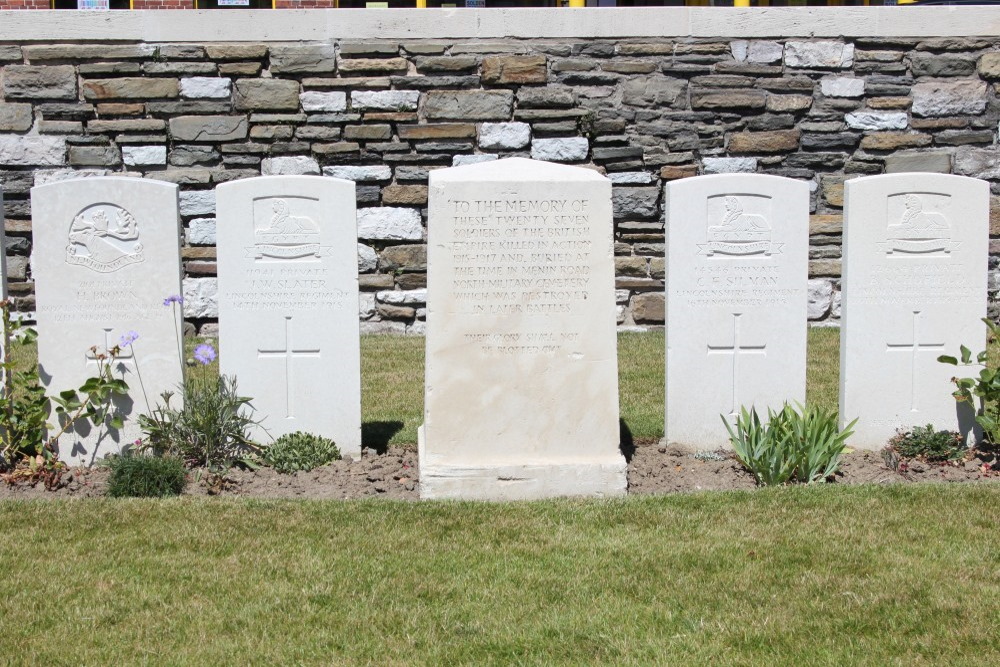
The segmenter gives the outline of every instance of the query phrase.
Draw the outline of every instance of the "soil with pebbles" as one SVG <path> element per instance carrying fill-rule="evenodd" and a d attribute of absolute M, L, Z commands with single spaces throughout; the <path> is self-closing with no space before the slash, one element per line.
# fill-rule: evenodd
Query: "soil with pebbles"
<path fill-rule="evenodd" d="M 359 460 L 341 460 L 309 472 L 281 474 L 269 468 L 230 471 L 221 484 L 203 471 L 191 471 L 185 495 L 270 498 L 345 499 L 376 497 L 409 500 L 418 500 L 419 472 L 417 453 L 410 449 L 391 447 L 383 453 L 365 450 Z M 660 446 L 656 443 L 638 444 L 631 453 L 628 469 L 628 494 L 659 494 L 713 490 L 751 489 L 756 486 L 752 475 L 727 452 L 685 452 Z M 898 470 L 889 469 L 879 452 L 853 452 L 843 457 L 841 468 L 829 482 L 841 484 L 888 484 L 922 482 L 969 482 L 1000 481 L 1000 457 L 996 451 L 975 450 L 964 461 L 940 464 L 917 461 L 903 461 Z M 42 484 L 0 484 L 0 499 L 103 497 L 107 484 L 108 468 L 97 466 L 90 469 L 73 469 L 64 474 L 59 488 L 47 491 Z"/>

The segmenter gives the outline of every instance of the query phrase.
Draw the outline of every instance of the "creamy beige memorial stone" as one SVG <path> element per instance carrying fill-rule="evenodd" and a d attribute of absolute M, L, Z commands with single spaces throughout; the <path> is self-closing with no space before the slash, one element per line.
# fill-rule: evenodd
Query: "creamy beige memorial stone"
<path fill-rule="evenodd" d="M 956 355 L 961 344 L 977 352 L 985 347 L 985 327 L 979 319 L 985 316 L 989 203 L 989 184 L 983 180 L 951 175 L 907 173 L 854 179 L 845 182 L 845 203 L 841 319 L 840 422 L 859 418 L 849 445 L 865 449 L 881 449 L 897 429 L 932 423 L 937 429 L 959 430 L 967 437 L 973 432 L 973 415 L 965 404 L 956 404 L 950 379 L 957 370 L 936 360 L 941 354 Z"/>
<path fill-rule="evenodd" d="M 424 423 L 419 432 L 421 497 L 506 500 L 560 496 L 612 496 L 626 493 L 626 463 L 619 449 L 619 437 L 611 182 L 591 170 L 518 158 L 432 171 L 430 178 L 425 393 Z"/>
<path fill-rule="evenodd" d="M 217 234 L 220 344 L 220 371 L 237 377 L 241 393 L 251 397 L 262 426 L 254 435 L 263 442 L 298 430 L 333 438 L 343 455 L 359 456 L 361 448 L 361 414 L 358 264 L 354 182 L 325 177 L 302 175 L 258 177 L 222 184 L 217 189 Z"/>
<path fill-rule="evenodd" d="M 180 228 L 177 185 L 157 181 L 115 177 L 98 177 L 57 182 L 32 188 L 33 269 L 37 308 L 39 373 L 49 394 L 76 388 L 98 372 L 99 356 L 137 333 L 138 338 L 123 347 L 111 370 L 130 385 L 128 396 L 114 403 L 126 419 L 124 429 L 80 427 L 61 436 L 58 447 L 61 460 L 88 465 L 141 437 L 137 416 L 150 413 L 164 391 L 176 392 L 183 380 L 180 308 L 163 304 L 166 297 L 181 294 Z"/>
<path fill-rule="evenodd" d="M 742 407 L 755 407 L 765 418 L 767 407 L 778 409 L 785 402 L 805 402 L 806 364 L 809 192 L 807 183 L 775 176 L 731 174 L 689 178 L 667 183 L 665 191 L 666 229 L 666 442 L 689 449 L 712 449 L 729 445 L 728 434 L 722 419 L 733 421 Z"/>

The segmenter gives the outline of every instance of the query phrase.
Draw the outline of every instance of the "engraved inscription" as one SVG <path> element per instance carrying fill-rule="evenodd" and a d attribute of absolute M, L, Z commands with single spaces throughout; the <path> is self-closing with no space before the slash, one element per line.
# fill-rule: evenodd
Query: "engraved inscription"
<path fill-rule="evenodd" d="M 304 310 L 337 309 L 345 307 L 348 293 L 332 285 L 330 270 L 314 266 L 310 267 L 289 263 L 282 266 L 246 269 L 243 289 L 226 295 L 235 310 Z"/>
<path fill-rule="evenodd" d="M 952 229 L 947 213 L 950 197 L 946 195 L 923 193 L 907 193 L 887 197 L 887 218 L 889 222 L 887 229 L 886 242 L 878 244 L 879 249 L 887 254 L 918 255 L 941 252 L 947 255 L 957 248 L 961 243 L 952 241 Z"/>
<path fill-rule="evenodd" d="M 452 218 L 452 238 L 446 243 L 453 262 L 452 294 L 456 312 L 468 316 L 542 316 L 579 314 L 591 291 L 591 253 L 595 251 L 591 235 L 590 200 L 578 198 L 527 199 L 511 191 L 499 193 L 496 199 L 448 200 L 448 211 Z M 464 340 L 490 355 L 545 355 L 560 352 L 566 345 L 580 340 L 578 331 L 525 328 L 515 333 L 501 334 L 469 333 Z"/>
<path fill-rule="evenodd" d="M 83 266 L 99 273 L 109 273 L 144 260 L 143 247 L 139 240 L 139 226 L 133 215 L 124 208 L 108 203 L 99 203 L 87 207 L 75 216 L 70 227 L 66 252 L 66 260 L 67 264 Z"/>
<path fill-rule="evenodd" d="M 767 256 L 780 253 L 783 244 L 772 242 L 772 229 L 769 222 L 771 201 L 769 197 L 754 195 L 742 195 L 728 194 L 708 198 L 706 216 L 707 224 L 707 244 L 698 244 L 699 254 L 710 256 L 737 256 L 760 255 Z"/>
<path fill-rule="evenodd" d="M 922 261 L 910 259 L 902 263 L 895 262 L 872 267 L 867 283 L 850 297 L 855 301 L 872 304 L 907 304 L 917 300 L 925 305 L 975 301 L 972 280 L 963 264 L 954 264 L 938 260 Z"/>
<path fill-rule="evenodd" d="M 317 200 L 297 197 L 271 197 L 254 200 L 254 245 L 244 248 L 246 256 L 259 260 L 307 260 L 316 259 L 331 252 L 331 246 L 320 246 L 320 231 L 316 220 L 317 214 L 311 210 L 317 205 Z"/>
<path fill-rule="evenodd" d="M 40 313 L 52 314 L 56 322 L 96 322 L 101 323 L 118 320 L 139 321 L 170 317 L 170 311 L 162 307 L 162 300 L 144 302 L 139 295 L 136 281 L 114 279 L 109 277 L 102 280 L 90 280 L 82 281 L 75 285 L 73 302 L 53 305 L 39 305 L 38 309 Z"/>

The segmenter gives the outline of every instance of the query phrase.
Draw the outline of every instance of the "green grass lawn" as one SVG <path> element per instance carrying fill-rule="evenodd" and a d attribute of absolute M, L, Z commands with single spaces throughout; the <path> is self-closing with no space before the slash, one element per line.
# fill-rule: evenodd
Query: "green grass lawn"
<path fill-rule="evenodd" d="M 576 665 L 585 664 L 831 664 L 998 664 L 997 621 L 1000 487 L 992 484 L 793 488 L 596 501 L 554 501 L 498 504 L 213 500 L 0 502 L 0 558 L 6 583 L 0 599 L 0 663 L 41 665 L 112 664 L 377 664 L 381 665 L 500 664 Z"/>

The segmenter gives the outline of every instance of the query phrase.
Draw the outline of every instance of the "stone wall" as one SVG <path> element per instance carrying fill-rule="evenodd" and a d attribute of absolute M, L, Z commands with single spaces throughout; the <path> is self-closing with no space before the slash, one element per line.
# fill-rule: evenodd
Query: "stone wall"
<path fill-rule="evenodd" d="M 8 275 L 19 309 L 32 310 L 29 187 L 73 174 L 129 174 L 179 183 L 186 236 L 184 250 L 186 313 L 206 334 L 215 328 L 214 185 L 259 174 L 323 174 L 357 181 L 363 330 L 421 333 L 425 297 L 427 173 L 434 168 L 517 155 L 587 166 L 604 172 L 613 180 L 619 321 L 623 326 L 663 324 L 663 182 L 698 174 L 732 172 L 775 174 L 808 181 L 812 189 L 809 320 L 835 324 L 839 314 L 840 238 L 844 180 L 862 175 L 911 171 L 955 173 L 989 179 L 1000 194 L 1000 156 L 996 144 L 1000 110 L 994 82 L 1000 81 L 1000 37 L 744 38 L 734 29 L 731 36 L 705 37 L 330 39 L 314 42 L 13 41 L 0 33 L 0 180 L 7 200 Z M 1000 234 L 1000 200 L 994 199 L 991 234 Z M 1000 242 L 991 243 L 991 271 L 1000 266 Z"/>

